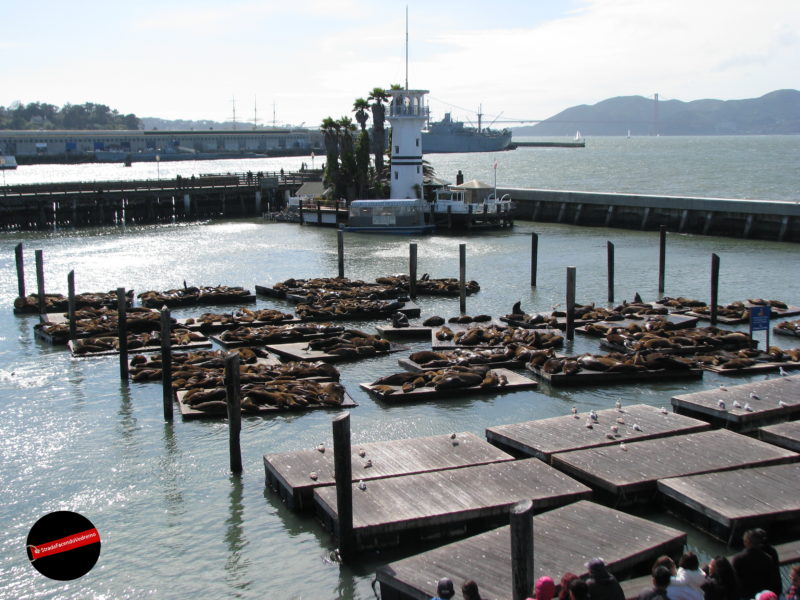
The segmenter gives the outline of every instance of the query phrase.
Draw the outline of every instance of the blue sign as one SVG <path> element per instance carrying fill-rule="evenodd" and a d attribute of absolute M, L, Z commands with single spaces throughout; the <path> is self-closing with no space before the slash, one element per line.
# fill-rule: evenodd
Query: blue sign
<path fill-rule="evenodd" d="M 750 327 L 751 331 L 756 331 L 769 330 L 770 312 L 770 306 L 752 306 L 750 309 Z"/>

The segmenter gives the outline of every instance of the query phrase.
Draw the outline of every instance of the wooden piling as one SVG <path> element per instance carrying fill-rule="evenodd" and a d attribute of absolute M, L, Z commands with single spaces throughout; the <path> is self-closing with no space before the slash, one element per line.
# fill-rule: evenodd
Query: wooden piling
<path fill-rule="evenodd" d="M 338 263 L 338 278 L 344 278 L 344 232 L 341 228 L 337 232 L 337 241 Z M 321 220 L 319 223 L 321 224 Z"/>
<path fill-rule="evenodd" d="M 510 517 L 511 556 L 513 600 L 524 600 L 528 598 L 533 588 L 534 578 L 534 555 L 533 522 L 532 514 L 533 510 L 533 503 L 530 498 L 517 503 L 511 508 Z"/>
<path fill-rule="evenodd" d="M 416 284 L 417 278 L 417 243 L 409 243 L 409 292 L 411 300 L 415 301 L 417 297 L 417 288 Z"/>
<path fill-rule="evenodd" d="M 173 421 L 173 396 L 171 370 L 171 320 L 169 308 L 163 307 L 161 311 L 161 317 L 160 321 L 161 329 L 161 346 L 162 368 L 162 396 L 164 420 Z"/>
<path fill-rule="evenodd" d="M 23 244 L 19 242 L 15 248 L 15 255 L 18 284 L 18 297 L 24 299 L 26 294 L 25 284 L 24 267 Z"/>
<path fill-rule="evenodd" d="M 305 224 L 304 223 L 304 221 L 303 200 L 299 199 L 298 203 L 299 215 L 299 220 L 301 225 Z"/>
<path fill-rule="evenodd" d="M 576 280 L 576 267 L 571 266 L 567 268 L 566 311 L 566 338 L 570 341 L 574 339 L 574 316 L 575 302 Z"/>
<path fill-rule="evenodd" d="M 666 226 L 661 224 L 660 229 L 659 254 L 659 269 L 658 290 L 659 298 L 663 297 L 665 289 L 665 273 L 666 239 Z"/>
<path fill-rule="evenodd" d="M 75 295 L 75 287 L 74 270 L 68 273 L 68 310 L 69 332 L 69 339 L 73 342 L 76 338 L 76 321 L 75 312 L 76 308 Z"/>
<path fill-rule="evenodd" d="M 459 244 L 459 281 L 460 303 L 460 311 L 462 315 L 466 313 L 466 244 Z"/>
<path fill-rule="evenodd" d="M 614 254 L 615 248 L 613 243 L 607 240 L 607 262 L 608 284 L 608 302 L 613 304 L 614 300 Z"/>
<path fill-rule="evenodd" d="M 531 286 L 536 288 L 537 282 L 538 258 L 538 234 L 532 231 L 531 238 Z"/>
<path fill-rule="evenodd" d="M 37 281 L 38 305 L 40 315 L 45 312 L 45 288 L 43 264 L 43 250 L 35 250 L 36 273 Z"/>
<path fill-rule="evenodd" d="M 229 443 L 230 465 L 231 471 L 236 474 L 240 474 L 243 470 L 240 443 L 241 419 L 240 384 L 240 357 L 238 352 L 229 352 L 225 358 L 225 381 L 229 431 Z"/>
<path fill-rule="evenodd" d="M 720 260 L 718 255 L 712 253 L 711 271 L 710 312 L 710 324 L 714 327 L 717 323 L 718 288 L 719 277 Z"/>
<path fill-rule="evenodd" d="M 333 418 L 333 435 L 334 473 L 336 484 L 338 523 L 337 535 L 340 555 L 343 562 L 348 562 L 353 556 L 354 549 L 352 499 L 352 465 L 350 431 L 350 412 L 344 412 Z"/>
<path fill-rule="evenodd" d="M 127 381 L 128 375 L 128 351 L 127 328 L 127 300 L 124 286 L 117 288 L 118 320 L 118 333 L 120 372 L 120 376 L 123 381 Z M 69 321 L 72 323 L 72 319 Z"/>

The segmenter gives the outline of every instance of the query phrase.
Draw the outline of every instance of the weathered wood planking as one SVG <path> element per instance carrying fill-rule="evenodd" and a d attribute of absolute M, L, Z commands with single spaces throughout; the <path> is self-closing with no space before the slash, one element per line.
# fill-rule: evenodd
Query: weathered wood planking
<path fill-rule="evenodd" d="M 416 318 L 420 317 L 421 309 L 416 303 L 408 301 L 404 303 L 402 307 L 391 311 L 376 311 L 349 313 L 328 313 L 313 315 L 298 315 L 299 319 L 304 322 L 333 321 L 360 321 L 380 319 L 387 319 L 395 312 L 399 312 L 404 314 L 410 318 Z"/>
<path fill-rule="evenodd" d="M 415 372 L 420 372 L 440 369 L 444 367 L 425 367 L 421 364 L 413 361 L 409 358 L 398 359 L 398 364 L 408 371 Z M 506 369 L 520 369 L 524 368 L 525 362 L 520 360 L 513 360 L 511 361 L 505 361 L 488 363 L 484 363 L 485 366 L 489 366 L 493 369 L 501 368 Z M 458 363 L 452 362 L 453 366 Z"/>
<path fill-rule="evenodd" d="M 431 387 L 424 387 L 416 388 L 408 392 L 403 392 L 401 386 L 380 386 L 394 390 L 392 393 L 386 393 L 376 388 L 373 384 L 363 383 L 359 384 L 361 388 L 380 400 L 388 402 L 401 402 L 423 400 L 434 400 L 442 398 L 448 398 L 479 394 L 497 394 L 532 389 L 538 386 L 538 382 L 513 372 L 507 369 L 490 369 L 500 377 L 506 377 L 506 385 L 484 386 L 480 385 L 439 390 Z"/>
<path fill-rule="evenodd" d="M 456 468 L 471 465 L 513 460 L 513 457 L 470 433 L 460 433 L 456 435 L 457 445 L 453 445 L 450 435 L 444 435 L 358 444 L 352 443 L 353 481 L 375 479 L 394 476 Z M 314 487 L 334 484 L 333 450 L 329 448 L 322 452 L 315 449 L 264 455 L 267 485 L 276 489 L 291 507 L 301 509 L 310 506 Z M 371 460 L 371 467 L 363 468 L 367 460 Z M 316 473 L 316 480 L 311 479 L 310 473 Z M 363 457 L 358 453 L 364 451 Z"/>
<path fill-rule="evenodd" d="M 432 327 L 424 326 L 410 325 L 407 327 L 395 327 L 391 325 L 376 326 L 377 333 L 386 338 L 415 339 L 428 339 L 430 336 Z"/>
<path fill-rule="evenodd" d="M 650 566 L 659 555 L 679 555 L 687 538 L 684 532 L 587 501 L 580 501 L 575 503 L 533 516 L 535 580 L 542 576 L 571 572 L 581 575 L 586 574 L 585 562 L 597 556 L 603 556 L 610 571 L 618 575 L 642 565 Z M 380 567 L 377 571 L 377 578 L 381 585 L 381 597 L 385 600 L 406 599 L 429 600 L 435 591 L 437 579 L 447 577 L 458 583 L 472 578 L 479 582 L 482 597 L 507 600 L 512 599 L 510 545 L 510 528 L 506 526 Z"/>
<path fill-rule="evenodd" d="M 715 430 L 641 441 L 554 454 L 552 458 L 553 466 L 580 480 L 617 498 L 617 502 L 625 502 L 635 499 L 637 495 L 651 495 L 657 490 L 656 481 L 662 479 L 718 471 L 793 462 L 800 459 L 799 454 L 726 430 Z"/>
<path fill-rule="evenodd" d="M 800 307 L 787 305 L 786 309 L 781 309 L 774 307 L 770 307 L 770 318 L 772 319 L 793 316 L 800 314 Z M 745 316 L 740 318 L 717 316 L 718 322 L 730 324 L 740 324 L 749 322 L 749 313 Z M 689 311 L 685 314 L 695 316 L 702 320 L 710 320 L 710 313 L 698 313 Z M 758 306 L 745 301 L 745 309 L 749 310 L 751 307 Z"/>
<path fill-rule="evenodd" d="M 357 547 L 361 550 L 400 543 L 402 539 L 418 540 L 423 532 L 438 528 L 437 534 L 446 535 L 450 530 L 461 534 L 467 531 L 483 531 L 509 522 L 509 508 L 520 499 L 532 499 L 534 508 L 537 512 L 591 497 L 591 489 L 536 459 L 516 460 L 371 481 L 363 490 L 353 483 L 353 524 Z M 314 490 L 314 501 L 325 525 L 333 532 L 337 531 L 338 515 L 335 485 Z"/>
<path fill-rule="evenodd" d="M 489 442 L 509 452 L 538 458 L 549 463 L 555 453 L 615 444 L 621 441 L 643 440 L 706 430 L 710 427 L 709 423 L 643 404 L 597 411 L 598 418 L 591 428 L 586 427 L 588 413 L 579 413 L 577 419 L 573 414 L 513 424 L 493 426 L 486 429 L 486 437 Z M 619 428 L 615 434 L 611 432 L 611 425 Z M 614 439 L 608 439 L 607 434 L 613 435 Z M 617 422 L 621 418 L 625 423 Z M 635 424 L 640 430 L 634 429 Z"/>
<path fill-rule="evenodd" d="M 678 506 L 680 513 L 688 514 L 691 520 L 719 539 L 730 542 L 736 534 L 740 534 L 746 529 L 759 526 L 766 528 L 778 522 L 795 521 L 800 517 L 800 463 L 794 463 L 742 470 L 727 471 L 659 480 L 657 484 L 658 489 L 668 500 L 670 506 Z"/>
<path fill-rule="evenodd" d="M 782 368 L 785 370 L 795 370 L 800 369 L 800 363 L 788 361 L 790 362 L 757 362 L 756 364 L 746 367 L 727 369 L 720 365 L 702 365 L 702 369 L 722 375 L 737 375 L 749 373 L 762 373 L 777 372 Z"/>
<path fill-rule="evenodd" d="M 762 441 L 788 449 L 796 452 L 800 452 L 800 421 L 796 420 L 783 423 L 761 427 L 759 430 L 759 436 Z"/>
<path fill-rule="evenodd" d="M 97 352 L 92 352 L 76 353 L 74 349 L 74 345 L 72 341 L 68 341 L 67 346 L 75 358 L 93 357 L 100 356 L 110 356 L 119 355 L 119 350 L 109 350 Z M 190 350 L 211 348 L 213 344 L 209 341 L 201 341 L 197 340 L 186 344 L 171 344 L 172 350 Z M 128 347 L 128 353 L 133 354 L 156 352 L 161 352 L 161 345 L 159 340 L 157 345 L 150 345 L 133 348 Z M 81 338 L 84 340 L 91 338 Z"/>
<path fill-rule="evenodd" d="M 391 343 L 389 350 L 384 352 L 378 350 L 374 355 L 368 356 L 348 356 L 336 354 L 330 354 L 324 351 L 311 349 L 308 346 L 308 342 L 302 342 L 298 343 L 270 344 L 265 345 L 266 349 L 286 359 L 298 361 L 322 361 L 331 363 L 345 361 L 360 360 L 377 357 L 384 356 L 388 354 L 409 350 L 409 347 Z"/>
<path fill-rule="evenodd" d="M 292 413 L 303 412 L 316 409 L 337 410 L 352 408 L 358 406 L 349 395 L 345 392 L 342 404 L 337 405 L 325 404 L 310 404 L 306 406 L 300 406 L 289 408 L 283 408 L 269 405 L 259 406 L 259 411 L 255 412 L 241 413 L 245 416 L 267 416 L 282 413 Z M 183 402 L 183 398 L 188 390 L 181 390 L 176 393 L 176 397 L 183 420 L 206 419 L 216 419 L 218 420 L 227 419 L 227 411 L 221 412 L 212 412 L 197 410 L 188 405 Z"/>
<path fill-rule="evenodd" d="M 547 373 L 540 367 L 532 367 L 527 367 L 538 377 L 555 387 L 624 383 L 647 380 L 663 380 L 668 381 L 682 379 L 702 379 L 703 369 L 668 370 L 664 369 L 626 372 L 618 371 L 596 371 L 583 368 L 579 372 L 567 375 L 563 373 Z"/>
<path fill-rule="evenodd" d="M 800 374 L 732 386 L 727 386 L 695 393 L 674 396 L 671 400 L 673 408 L 678 413 L 703 419 L 717 425 L 743 432 L 754 430 L 761 426 L 789 420 L 796 417 L 800 412 Z M 757 395 L 758 399 L 750 398 L 751 392 Z M 733 406 L 736 401 L 741 407 Z M 745 409 L 749 404 L 751 411 Z M 724 408 L 719 402 L 724 402 Z"/>

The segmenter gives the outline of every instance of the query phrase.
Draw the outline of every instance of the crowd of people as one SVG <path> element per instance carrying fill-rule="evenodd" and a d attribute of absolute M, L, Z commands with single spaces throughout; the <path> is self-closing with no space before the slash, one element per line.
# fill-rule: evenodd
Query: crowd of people
<path fill-rule="evenodd" d="M 652 587 L 639 593 L 638 600 L 800 600 L 800 564 L 796 564 L 790 571 L 790 584 L 784 595 L 777 552 L 769 543 L 764 529 L 750 529 L 743 534 L 744 549 L 730 559 L 723 556 L 716 556 L 702 568 L 696 554 L 690 551 L 683 554 L 677 564 L 668 556 L 658 557 L 652 569 Z M 557 586 L 551 577 L 545 576 L 537 579 L 530 600 L 625 600 L 625 595 L 619 581 L 610 573 L 602 559 L 596 558 L 586 563 L 588 575 L 585 579 L 573 573 L 565 573 Z M 455 597 L 455 586 L 451 579 L 443 578 L 438 581 L 436 594 L 432 600 L 449 600 Z M 468 580 L 461 586 L 462 600 L 482 600 L 476 581 Z"/>

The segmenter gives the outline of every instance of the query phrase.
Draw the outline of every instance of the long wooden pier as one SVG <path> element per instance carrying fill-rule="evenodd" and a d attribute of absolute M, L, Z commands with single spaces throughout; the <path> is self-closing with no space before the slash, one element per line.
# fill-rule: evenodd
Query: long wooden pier
<path fill-rule="evenodd" d="M 687 538 L 684 532 L 587 501 L 581 501 L 533 516 L 534 580 L 544 575 L 552 576 L 567 572 L 586 574 L 585 562 L 597 556 L 602 556 L 611 572 L 619 576 L 645 567 L 649 569 L 655 559 L 662 554 L 676 555 L 681 552 Z M 467 579 L 478 580 L 483 598 L 512 600 L 512 581 L 510 551 L 510 528 L 506 526 L 380 567 L 377 571 L 382 600 L 429 600 L 435 593 L 437 579 L 448 576 L 459 585 Z"/>
<path fill-rule="evenodd" d="M 549 463 L 555 453 L 603 446 L 616 445 L 623 441 L 643 440 L 706 430 L 710 427 L 708 423 L 644 404 L 635 405 L 598 411 L 596 421 L 587 413 L 579 413 L 513 424 L 493 426 L 486 429 L 486 437 L 489 442 L 510 453 L 523 456 L 534 456 Z"/>
<path fill-rule="evenodd" d="M 353 481 L 366 481 L 400 475 L 426 472 L 494 462 L 512 460 L 513 457 L 470 433 L 457 433 L 453 439 L 450 434 L 352 445 Z M 302 509 L 310 507 L 314 489 L 321 486 L 334 484 L 334 465 L 332 448 L 323 448 L 264 455 L 267 486 L 275 489 L 291 508 Z"/>
<path fill-rule="evenodd" d="M 658 480 L 669 478 L 710 472 L 794 462 L 800 459 L 799 454 L 726 430 L 716 430 L 688 434 L 560 453 L 553 456 L 552 465 L 599 491 L 606 492 L 612 502 L 624 505 L 640 498 L 650 499 L 656 494 Z"/>
<path fill-rule="evenodd" d="M 589 488 L 536 459 L 515 460 L 370 481 L 361 486 L 353 484 L 353 525 L 356 547 L 361 550 L 375 547 L 383 548 L 409 541 L 436 539 L 481 531 L 509 523 L 509 508 L 520 499 L 533 499 L 533 509 L 538 512 L 591 497 Z M 327 486 L 315 489 L 314 500 L 318 514 L 329 530 L 337 531 L 338 516 L 335 486 Z"/>

